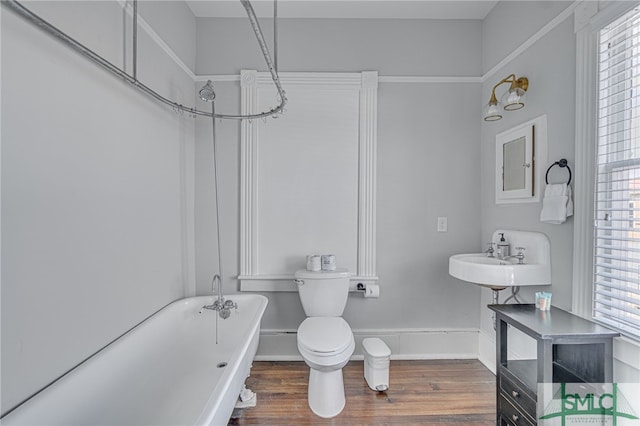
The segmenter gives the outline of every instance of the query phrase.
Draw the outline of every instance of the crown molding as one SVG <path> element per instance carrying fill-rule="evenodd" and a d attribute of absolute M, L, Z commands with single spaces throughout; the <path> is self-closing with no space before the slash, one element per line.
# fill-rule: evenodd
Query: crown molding
<path fill-rule="evenodd" d="M 167 54 L 171 60 L 173 60 L 176 65 L 183 70 L 188 77 L 195 81 L 197 77 L 193 71 L 187 66 L 173 50 L 147 22 L 138 13 L 137 18 L 138 27 L 144 30 L 151 39 L 157 44 L 159 48 Z M 129 16 L 133 18 L 133 7 L 131 3 L 124 0 L 117 0 L 118 3 Z"/>
<path fill-rule="evenodd" d="M 485 82 L 509 63 L 519 56 L 534 44 L 545 36 L 568 18 L 572 16 L 575 10 L 582 1 L 575 1 L 539 30 L 494 66 L 482 76 L 481 81 Z"/>

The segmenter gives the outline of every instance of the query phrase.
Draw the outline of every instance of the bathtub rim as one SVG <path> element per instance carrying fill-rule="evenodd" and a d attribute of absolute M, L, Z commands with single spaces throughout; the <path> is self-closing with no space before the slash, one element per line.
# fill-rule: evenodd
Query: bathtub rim
<path fill-rule="evenodd" d="M 98 349 L 32 394 L 0 415 L 0 426 L 3 419 L 58 383 L 82 367 L 95 358 L 101 355 L 120 340 L 132 334 L 151 321 L 158 315 L 165 310 L 169 310 L 172 306 L 185 303 L 194 304 L 194 308 L 201 303 L 208 304 L 218 296 L 208 295 L 199 295 L 179 298 L 170 302 L 148 315 L 139 322 Z M 260 302 L 261 311 L 259 316 L 260 321 L 254 321 L 251 331 L 247 334 L 252 336 L 243 345 L 244 350 L 253 339 L 256 324 L 259 332 L 261 326 L 261 320 L 268 304 L 268 298 L 263 295 L 255 293 L 243 294 L 232 293 L 223 296 L 232 300 L 235 298 L 257 298 Z M 209 398 L 206 405 L 209 406 Z M 198 418 L 202 418 L 202 412 Z"/>
<path fill-rule="evenodd" d="M 251 327 L 247 334 L 250 337 L 244 341 L 242 347 L 236 347 L 229 357 L 238 361 L 225 367 L 225 371 L 216 384 L 215 388 L 202 408 L 200 414 L 195 423 L 197 425 L 204 425 L 217 424 L 212 422 L 219 417 L 220 408 L 224 401 L 224 397 L 230 390 L 231 380 L 243 372 L 239 371 L 244 367 L 248 374 L 256 353 L 259 342 L 261 326 L 261 321 L 269 301 L 267 297 L 260 294 L 251 293 L 249 294 L 238 294 L 228 295 L 228 299 L 241 298 L 258 298 L 258 310 L 252 314 L 254 315 Z M 195 303 L 196 308 L 200 303 L 210 304 L 217 296 L 197 296 L 178 300 L 178 302 L 185 301 L 185 303 Z M 238 354 L 248 354 L 252 346 L 256 346 L 247 364 L 246 358 L 239 359 Z M 234 400 L 237 398 L 247 376 L 244 376 L 239 385 Z M 224 395 L 218 398 L 218 391 L 226 391 Z M 219 389 L 222 384 L 224 384 L 224 389 Z M 233 408 L 227 413 L 231 415 Z M 229 416 L 224 416 L 227 421 Z M 211 313 L 217 315 L 216 311 Z M 209 299 L 211 302 L 204 302 Z M 196 302 L 200 298 L 200 302 Z"/>

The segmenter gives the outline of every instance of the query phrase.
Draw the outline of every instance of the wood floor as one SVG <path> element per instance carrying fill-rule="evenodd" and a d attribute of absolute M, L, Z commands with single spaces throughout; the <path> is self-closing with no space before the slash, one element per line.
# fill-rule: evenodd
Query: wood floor
<path fill-rule="evenodd" d="M 232 425 L 352 425 L 458 425 L 495 426 L 495 376 L 477 360 L 431 360 L 426 361 L 391 361 L 389 382 L 390 388 L 386 393 L 378 393 L 369 389 L 364 379 L 362 361 L 352 361 L 343 369 L 347 407 L 335 418 L 325 419 L 315 416 L 308 407 L 307 399 L 308 367 L 302 362 L 254 362 L 250 377 L 246 381 L 247 387 L 257 394 L 257 407 L 245 410 L 241 418 L 231 420 Z"/>

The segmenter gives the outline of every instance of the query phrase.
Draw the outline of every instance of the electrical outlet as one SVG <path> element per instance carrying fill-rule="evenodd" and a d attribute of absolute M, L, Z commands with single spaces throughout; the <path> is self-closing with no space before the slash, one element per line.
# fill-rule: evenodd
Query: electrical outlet
<path fill-rule="evenodd" d="M 447 217 L 438 217 L 437 220 L 437 232 L 447 232 L 448 222 Z"/>

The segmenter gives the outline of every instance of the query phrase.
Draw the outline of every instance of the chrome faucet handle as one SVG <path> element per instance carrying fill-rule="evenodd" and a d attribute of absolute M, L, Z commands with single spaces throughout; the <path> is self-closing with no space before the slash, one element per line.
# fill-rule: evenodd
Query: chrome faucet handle
<path fill-rule="evenodd" d="M 514 256 L 517 260 L 518 258 L 518 264 L 524 264 L 524 260 L 525 256 L 523 252 L 527 249 L 523 247 L 515 247 L 515 249 L 519 252 Z"/>
<path fill-rule="evenodd" d="M 202 314 L 204 310 L 210 310 L 217 311 L 219 315 L 223 320 L 229 318 L 231 309 L 237 310 L 239 305 L 231 300 L 222 298 L 214 300 L 212 304 L 203 306 L 197 313 Z"/>
<path fill-rule="evenodd" d="M 494 257 L 494 253 L 495 251 L 493 247 L 496 243 L 492 242 L 486 244 L 490 246 L 489 247 L 484 253 L 488 254 L 487 255 L 487 257 Z"/>

